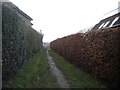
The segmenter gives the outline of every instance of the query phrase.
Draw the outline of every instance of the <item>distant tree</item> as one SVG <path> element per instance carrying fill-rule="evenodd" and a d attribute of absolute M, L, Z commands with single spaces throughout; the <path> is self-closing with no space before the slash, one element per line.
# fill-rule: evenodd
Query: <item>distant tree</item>
<path fill-rule="evenodd" d="M 81 30 L 77 33 L 83 33 L 90 32 L 92 30 L 93 26 L 92 27 L 86 28 L 82 30 Z"/>
<path fill-rule="evenodd" d="M 40 30 L 40 34 L 42 35 L 42 30 Z"/>

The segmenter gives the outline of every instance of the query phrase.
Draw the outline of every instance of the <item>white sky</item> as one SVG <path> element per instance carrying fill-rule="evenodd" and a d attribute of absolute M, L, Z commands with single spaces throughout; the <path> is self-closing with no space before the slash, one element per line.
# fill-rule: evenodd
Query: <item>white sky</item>
<path fill-rule="evenodd" d="M 117 8 L 119 0 L 9 0 L 11 1 L 15 4 L 23 11 L 31 17 L 33 18 L 33 19 L 32 23 L 34 24 L 33 27 L 34 28 L 38 31 L 42 30 L 43 35 L 44 33 L 44 37 L 43 41 L 45 42 L 49 42 L 58 38 L 60 38 L 64 36 L 79 32 L 80 30 L 93 26 L 100 21 L 103 15 Z"/>

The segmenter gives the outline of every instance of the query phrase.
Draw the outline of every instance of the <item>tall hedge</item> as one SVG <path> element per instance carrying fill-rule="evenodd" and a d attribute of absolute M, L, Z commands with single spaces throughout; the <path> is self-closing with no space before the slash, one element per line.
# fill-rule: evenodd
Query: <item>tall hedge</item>
<path fill-rule="evenodd" d="M 26 37 L 26 41 L 27 45 L 26 44 L 27 50 L 27 58 L 29 58 L 35 54 L 37 52 L 43 47 L 42 45 L 42 41 L 43 35 L 39 34 L 37 31 L 30 27 L 27 27 Z"/>
<path fill-rule="evenodd" d="M 32 55 L 36 53 L 41 49 L 42 45 L 42 35 L 40 34 L 36 31 L 30 27 L 26 26 L 24 21 L 22 19 L 17 13 L 16 11 L 11 8 L 4 5 L 2 5 L 2 61 L 2 74 L 3 86 L 5 82 L 6 83 L 9 78 L 20 70 L 26 60 L 32 56 Z"/>
<path fill-rule="evenodd" d="M 57 53 L 64 57 L 69 61 L 78 66 L 83 67 L 89 70 L 90 71 L 95 75 L 100 78 L 105 80 L 110 83 L 109 84 L 110 87 L 119 87 L 120 81 L 120 27 L 116 27 L 118 28 L 111 28 L 100 31 L 94 31 L 83 34 L 81 33 L 76 34 L 61 38 L 51 42 L 50 45 L 51 49 L 55 51 Z"/>

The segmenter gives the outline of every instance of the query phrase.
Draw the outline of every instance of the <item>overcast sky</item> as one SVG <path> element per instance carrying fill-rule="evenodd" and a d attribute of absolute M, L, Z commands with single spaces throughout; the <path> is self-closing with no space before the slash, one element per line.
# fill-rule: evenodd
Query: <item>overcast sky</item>
<path fill-rule="evenodd" d="M 33 27 L 34 28 L 38 31 L 42 30 L 43 35 L 44 33 L 44 37 L 43 41 L 45 42 L 49 42 L 58 38 L 69 35 L 75 33 L 76 33 L 83 29 L 88 28 L 95 25 L 95 24 L 99 22 L 104 15 L 105 14 L 117 8 L 119 0 L 9 0 L 11 1 L 15 4 L 23 11 L 31 17 L 33 18 L 33 19 L 32 23 L 34 24 Z"/>

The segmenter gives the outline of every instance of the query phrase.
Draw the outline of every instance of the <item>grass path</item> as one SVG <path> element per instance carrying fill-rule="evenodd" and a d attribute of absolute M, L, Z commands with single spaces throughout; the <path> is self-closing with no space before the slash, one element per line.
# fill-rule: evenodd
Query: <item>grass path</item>
<path fill-rule="evenodd" d="M 10 88 L 60 88 L 58 84 L 57 85 L 57 80 L 55 76 L 54 76 L 50 70 L 50 67 L 48 63 L 46 52 L 46 50 L 41 50 L 39 53 L 27 61 L 28 62 L 27 64 L 21 72 L 20 72 L 11 79 L 10 79 L 8 83 L 5 87 Z M 75 88 L 103 88 L 107 87 L 105 86 L 99 82 L 92 76 L 89 74 L 84 72 L 78 68 L 68 62 L 62 57 L 53 52 L 54 51 L 49 50 L 49 53 L 52 57 L 56 65 L 62 72 L 70 85 L 70 87 Z"/>
<path fill-rule="evenodd" d="M 57 82 L 61 89 L 62 88 L 70 88 L 70 86 L 68 82 L 65 78 L 63 74 L 60 69 L 57 68 L 52 58 L 49 54 L 48 49 L 46 53 L 47 53 L 48 62 L 51 68 L 51 71 L 56 78 L 57 80 Z"/>
<path fill-rule="evenodd" d="M 65 60 L 65 59 L 57 54 L 50 50 L 49 51 L 49 52 L 53 59 L 56 64 L 57 67 L 61 70 L 68 81 L 68 82 L 72 88 L 106 88 L 106 86 L 99 82 L 91 75 L 87 73 L 86 73 L 73 65 Z"/>
<path fill-rule="evenodd" d="M 50 70 L 50 69 L 47 59 L 46 52 L 45 50 L 41 50 L 39 53 L 30 59 L 28 60 L 28 64 L 24 67 L 23 71 L 19 72 L 15 77 L 10 80 L 9 81 L 7 85 L 6 86 L 6 87 L 11 88 L 59 88 L 59 87 L 56 82 L 56 79 L 52 74 Z"/>

